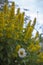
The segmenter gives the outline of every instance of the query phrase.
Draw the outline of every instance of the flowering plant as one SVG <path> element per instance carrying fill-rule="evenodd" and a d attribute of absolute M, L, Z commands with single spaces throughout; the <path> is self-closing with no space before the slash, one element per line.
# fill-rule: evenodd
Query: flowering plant
<path fill-rule="evenodd" d="M 5 4 L 3 8 L 3 11 L 0 11 L 0 65 L 36 65 L 40 64 L 38 65 L 42 64 L 43 65 L 42 62 L 43 64 L 43 53 L 40 51 L 41 49 L 39 42 L 39 39 L 37 39 L 39 35 L 39 34 L 37 31 L 35 37 L 32 37 L 32 33 L 34 29 L 34 27 L 36 23 L 36 19 L 35 17 L 32 26 L 31 23 L 31 19 L 29 22 L 26 27 L 27 28 L 22 27 L 24 26 L 24 17 L 25 13 L 24 12 L 22 13 L 21 14 L 20 9 L 19 7 L 16 14 L 15 11 L 15 3 L 13 2 L 11 6 L 11 8 L 10 8 Z"/>

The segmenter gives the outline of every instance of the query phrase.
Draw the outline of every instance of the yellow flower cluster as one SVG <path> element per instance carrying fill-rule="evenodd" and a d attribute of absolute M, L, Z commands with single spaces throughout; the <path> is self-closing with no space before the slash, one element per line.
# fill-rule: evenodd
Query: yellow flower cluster
<path fill-rule="evenodd" d="M 41 46 L 38 44 L 32 44 L 34 43 L 30 44 L 30 45 L 27 49 L 31 52 L 36 52 L 40 50 Z"/>
<path fill-rule="evenodd" d="M 4 16 L 3 18 L 4 13 L 2 12 L 0 12 L 0 37 L 3 37 L 3 33 L 1 32 L 3 32 L 4 22 Z"/>
<path fill-rule="evenodd" d="M 22 13 L 20 13 L 20 9 L 18 7 L 17 14 L 15 12 L 15 3 L 13 2 L 11 6 L 11 8 L 7 8 L 9 7 L 5 4 L 3 8 L 3 9 L 2 13 L 0 10 L 0 36 L 1 38 L 4 34 L 5 36 L 6 37 L 8 38 L 19 39 L 20 34 L 23 32 L 23 28 L 24 20 L 24 12 Z"/>
<path fill-rule="evenodd" d="M 25 42 L 29 39 L 31 38 L 33 30 L 34 30 L 34 27 L 36 22 L 36 18 L 35 18 L 32 25 L 31 24 L 31 19 L 29 22 L 26 28 L 25 37 L 24 35 L 24 40 Z"/>
<path fill-rule="evenodd" d="M 39 32 L 36 32 L 35 39 L 39 37 Z"/>
<path fill-rule="evenodd" d="M 23 57 L 25 57 L 26 56 L 25 50 L 22 48 L 24 46 L 26 50 L 26 52 L 28 50 L 29 53 L 33 53 L 34 54 L 36 52 L 40 51 L 41 48 L 41 46 L 39 45 L 39 40 L 38 40 L 39 33 L 37 31 L 35 37 L 32 38 L 32 33 L 34 29 L 34 27 L 36 23 L 36 18 L 34 18 L 33 24 L 31 25 L 31 19 L 28 24 L 28 23 L 26 28 L 23 28 L 24 25 L 24 15 L 26 14 L 24 12 L 23 13 L 20 13 L 20 8 L 17 9 L 17 13 L 15 13 L 15 3 L 14 2 L 12 3 L 11 8 L 8 7 L 6 4 L 4 5 L 3 11 L 0 11 L 0 40 L 1 42 L 5 43 L 4 41 L 7 40 L 7 43 L 12 45 L 12 46 L 14 47 L 14 50 L 12 54 L 12 56 L 17 57 L 17 53 L 20 48 L 20 51 L 23 50 L 24 56 Z M 38 58 L 37 61 L 40 61 L 43 62 L 43 53 L 41 53 L 38 55 Z M 18 43 L 23 43 L 19 45 Z M 27 43 L 27 46 L 24 44 Z M 21 51 L 21 55 L 23 55 Z M 12 43 L 15 45 L 13 46 Z M 29 46 L 27 47 L 27 46 Z M 37 53 L 36 54 L 37 55 Z M 16 44 L 17 43 L 17 44 Z M 15 46 L 15 47 L 14 46 Z M 18 53 L 19 54 L 19 53 Z M 28 55 L 28 54 L 27 55 Z M 21 56 L 20 57 L 21 57 Z"/>
<path fill-rule="evenodd" d="M 31 38 L 33 29 L 31 26 L 27 29 L 29 30 L 25 33 L 25 35 L 24 39 L 27 40 L 30 38 Z"/>
<path fill-rule="evenodd" d="M 2 30 L 0 31 L 0 37 L 2 34 L 5 35 L 5 37 L 7 37 L 7 38 L 20 39 L 20 37 L 22 35 L 23 31 L 24 28 L 23 28 L 23 25 L 24 25 L 24 15 L 25 13 L 23 12 L 23 13 L 20 13 L 20 8 L 18 8 L 17 13 L 15 13 L 15 3 L 14 2 L 12 3 L 11 8 L 8 8 L 8 6 L 6 4 L 4 5 L 3 10 L 2 12 L 0 11 L 0 30 Z M 25 30 L 25 33 L 23 39 L 26 42 L 27 40 L 31 38 L 32 35 L 32 32 L 34 28 L 34 26 L 36 22 L 36 18 L 34 19 L 33 24 L 31 25 L 31 20 L 29 22 Z M 4 31 L 5 31 L 5 34 Z M 2 31 L 2 32 L 1 32 Z M 21 34 L 21 35 L 20 35 Z"/>
<path fill-rule="evenodd" d="M 40 62 L 38 63 L 43 62 L 43 52 L 41 52 L 38 56 L 37 62 Z"/>

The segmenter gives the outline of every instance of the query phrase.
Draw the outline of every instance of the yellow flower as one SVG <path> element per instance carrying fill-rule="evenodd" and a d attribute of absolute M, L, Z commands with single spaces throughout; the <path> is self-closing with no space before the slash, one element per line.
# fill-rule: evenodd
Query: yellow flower
<path fill-rule="evenodd" d="M 24 19 L 24 13 L 25 15 L 24 11 L 22 14 L 19 14 L 19 19 L 20 23 L 19 21 L 19 27 L 20 31 L 23 31 Z"/>
<path fill-rule="evenodd" d="M 32 25 L 33 29 L 36 23 L 36 19 L 35 17 Z"/>
<path fill-rule="evenodd" d="M 35 49 L 36 51 L 36 49 L 33 43 L 27 48 L 30 52 L 34 52 Z"/>
<path fill-rule="evenodd" d="M 40 52 L 39 56 L 38 54 L 39 62 L 43 62 L 43 52 Z"/>
<path fill-rule="evenodd" d="M 35 52 L 39 51 L 41 47 L 39 46 L 41 45 L 35 44 L 32 43 L 27 49 L 31 52 Z"/>
<path fill-rule="evenodd" d="M 18 8 L 17 11 L 17 15 L 20 14 L 20 8 Z"/>
<path fill-rule="evenodd" d="M 8 14 L 8 7 L 6 3 L 5 3 L 3 8 L 4 14 Z"/>
<path fill-rule="evenodd" d="M 32 47 L 32 48 L 28 50 L 31 52 L 36 52 L 37 48 L 36 50 L 36 47 Z"/>
<path fill-rule="evenodd" d="M 28 31 L 28 29 L 31 25 L 31 19 L 27 25 L 26 31 L 27 29 Z"/>
<path fill-rule="evenodd" d="M 1 24 L 3 28 L 4 25 L 4 13 L 2 12 L 0 12 L 0 26 Z"/>
<path fill-rule="evenodd" d="M 15 3 L 13 1 L 12 4 L 10 11 L 10 15 L 9 18 L 12 19 L 14 17 L 15 13 Z"/>
<path fill-rule="evenodd" d="M 43 59 L 43 52 L 41 52 L 38 56 L 38 57 Z"/>
<path fill-rule="evenodd" d="M 32 42 L 29 47 L 32 48 L 34 47 L 34 44 Z"/>
<path fill-rule="evenodd" d="M 40 50 L 41 48 L 41 46 L 37 44 L 34 46 L 38 49 L 36 50 Z"/>
<path fill-rule="evenodd" d="M 27 40 L 30 38 L 31 38 L 32 33 L 33 29 L 31 26 L 30 26 L 26 32 L 25 35 L 24 39 Z"/>
<path fill-rule="evenodd" d="M 18 45 L 16 47 L 16 51 L 18 51 L 21 47 L 22 46 Z"/>
<path fill-rule="evenodd" d="M 39 32 L 36 32 L 35 38 L 37 38 L 39 36 Z"/>
<path fill-rule="evenodd" d="M 32 49 L 33 52 L 37 50 L 36 49 L 38 48 L 34 47 Z"/>

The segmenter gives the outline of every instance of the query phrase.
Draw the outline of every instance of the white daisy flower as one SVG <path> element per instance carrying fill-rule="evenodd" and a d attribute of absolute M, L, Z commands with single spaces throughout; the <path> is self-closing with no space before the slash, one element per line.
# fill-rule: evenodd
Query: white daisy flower
<path fill-rule="evenodd" d="M 23 48 L 21 48 L 18 50 L 18 54 L 20 58 L 24 58 L 26 55 L 25 49 Z"/>

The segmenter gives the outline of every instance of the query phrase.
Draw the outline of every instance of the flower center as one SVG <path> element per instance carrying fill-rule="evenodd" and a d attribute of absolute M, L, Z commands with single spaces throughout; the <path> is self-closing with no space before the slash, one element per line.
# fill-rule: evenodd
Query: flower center
<path fill-rule="evenodd" d="M 23 55 L 23 51 L 20 51 L 20 54 Z"/>

